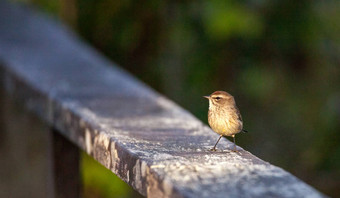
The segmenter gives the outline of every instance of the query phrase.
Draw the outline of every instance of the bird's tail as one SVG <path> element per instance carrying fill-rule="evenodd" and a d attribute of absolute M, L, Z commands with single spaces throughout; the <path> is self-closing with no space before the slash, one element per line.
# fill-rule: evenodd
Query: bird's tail
<path fill-rule="evenodd" d="M 241 132 L 246 133 L 248 133 L 248 131 L 244 129 L 243 128 Z"/>

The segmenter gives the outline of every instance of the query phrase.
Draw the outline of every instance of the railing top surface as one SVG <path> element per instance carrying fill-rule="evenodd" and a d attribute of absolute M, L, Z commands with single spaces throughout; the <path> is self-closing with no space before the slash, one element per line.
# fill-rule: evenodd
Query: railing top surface
<path fill-rule="evenodd" d="M 61 24 L 36 13 L 25 7 L 0 2 L 0 58 L 5 88 L 24 102 L 27 107 L 35 112 L 43 119 L 56 128 L 73 142 L 141 193 L 150 197 L 306 197 L 324 197 L 320 193 L 282 169 L 265 162 L 242 149 L 237 153 L 228 151 L 212 152 L 207 151 L 215 142 L 218 136 L 192 115 L 164 97 L 160 95 L 106 59 L 81 41 Z M 224 141 L 223 145 L 231 146 L 230 142 Z"/>

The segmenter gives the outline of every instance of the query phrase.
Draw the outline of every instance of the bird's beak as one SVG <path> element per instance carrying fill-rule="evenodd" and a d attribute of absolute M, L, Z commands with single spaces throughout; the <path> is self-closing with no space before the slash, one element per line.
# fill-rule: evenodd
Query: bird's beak
<path fill-rule="evenodd" d="M 205 98 L 210 99 L 210 96 L 202 96 Z"/>

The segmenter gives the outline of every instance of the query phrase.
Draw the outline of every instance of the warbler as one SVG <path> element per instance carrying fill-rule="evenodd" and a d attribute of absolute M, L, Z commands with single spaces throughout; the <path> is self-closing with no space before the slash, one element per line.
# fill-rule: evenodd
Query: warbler
<path fill-rule="evenodd" d="M 220 136 L 211 151 L 216 151 L 216 147 L 218 143 L 222 137 L 230 136 L 233 138 L 234 146 L 233 151 L 237 151 L 236 147 L 235 134 L 242 132 L 249 132 L 243 129 L 243 122 L 242 117 L 238 108 L 235 101 L 234 97 L 230 94 L 224 91 L 216 91 L 208 96 L 203 96 L 209 100 L 208 122 L 213 131 L 220 135 Z"/>

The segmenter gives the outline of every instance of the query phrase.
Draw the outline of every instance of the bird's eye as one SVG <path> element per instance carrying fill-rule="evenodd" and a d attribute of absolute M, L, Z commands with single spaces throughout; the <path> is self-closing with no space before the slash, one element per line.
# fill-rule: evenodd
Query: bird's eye
<path fill-rule="evenodd" d="M 217 101 L 221 99 L 221 97 L 217 97 L 215 98 Z"/>

